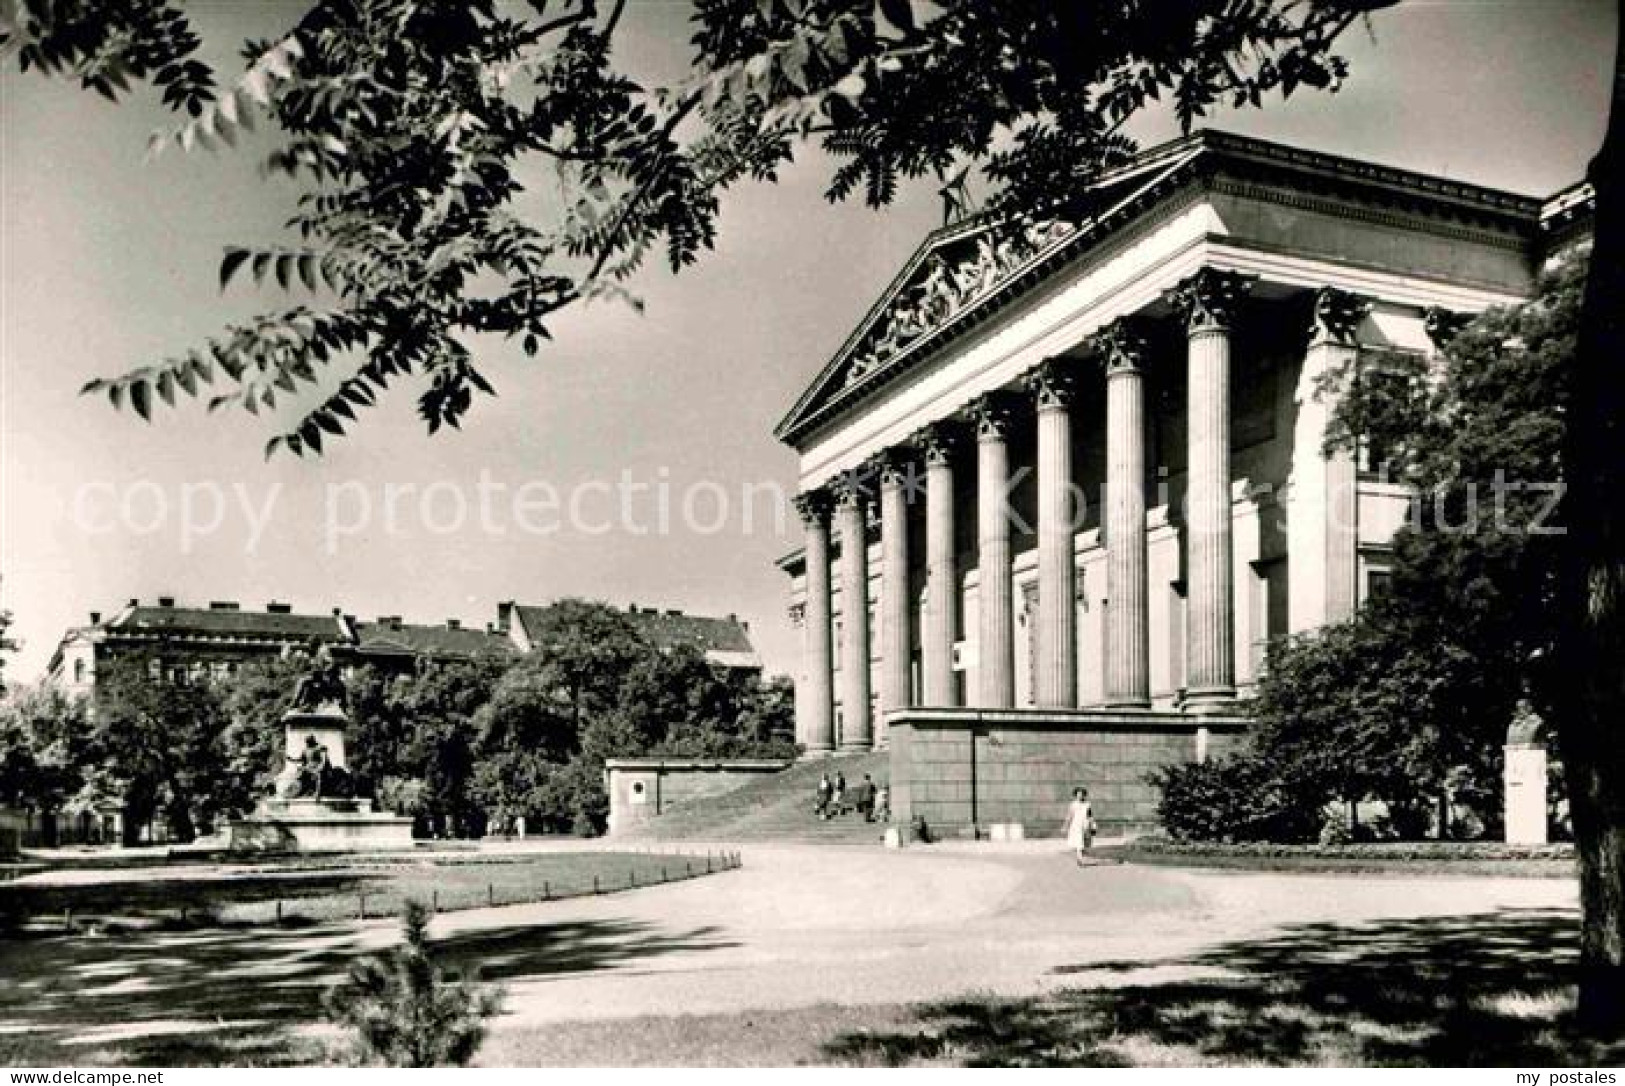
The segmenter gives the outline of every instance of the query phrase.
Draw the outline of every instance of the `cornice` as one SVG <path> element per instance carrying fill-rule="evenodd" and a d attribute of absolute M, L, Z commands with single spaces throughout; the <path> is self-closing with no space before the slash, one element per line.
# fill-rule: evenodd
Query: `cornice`
<path fill-rule="evenodd" d="M 836 384 L 878 323 L 925 264 L 945 245 L 966 239 L 997 224 L 984 215 L 930 233 L 776 428 L 775 435 L 791 445 L 920 366 L 1072 261 L 1087 255 L 1098 265 L 1116 254 L 1105 243 L 1129 229 L 1149 231 L 1209 193 L 1231 195 L 1339 218 L 1526 253 L 1540 232 L 1542 202 L 1534 198 L 1368 162 L 1210 130 L 1152 147 L 1125 165 L 1102 172 L 1090 188 L 1102 190 L 1144 174 L 1145 185 L 1062 239 L 1044 247 L 984 295 L 974 299 L 841 387 Z"/>

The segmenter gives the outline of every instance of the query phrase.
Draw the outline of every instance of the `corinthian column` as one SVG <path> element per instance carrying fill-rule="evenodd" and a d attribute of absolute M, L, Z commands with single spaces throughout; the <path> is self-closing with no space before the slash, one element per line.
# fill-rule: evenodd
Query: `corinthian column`
<path fill-rule="evenodd" d="M 1188 629 L 1187 706 L 1194 712 L 1222 711 L 1235 694 L 1232 516 L 1230 486 L 1230 333 L 1237 306 L 1254 278 L 1206 267 L 1168 292 L 1168 300 L 1186 321 L 1188 334 L 1187 481 L 1187 543 Z"/>
<path fill-rule="evenodd" d="M 1010 396 L 991 392 L 972 403 L 969 413 L 976 429 L 978 453 L 978 610 L 979 618 L 976 705 L 988 708 L 1013 708 L 1015 698 L 1012 560 L 1010 533 L 1008 436 L 1015 409 Z"/>
<path fill-rule="evenodd" d="M 834 718 L 833 675 L 833 646 L 831 606 L 829 525 L 830 502 L 826 491 L 814 490 L 797 495 L 795 503 L 804 525 L 806 540 L 804 553 L 806 594 L 804 614 L 804 651 L 806 694 L 798 703 L 805 716 L 797 721 L 797 736 L 809 755 L 833 750 Z"/>
<path fill-rule="evenodd" d="M 919 432 L 913 440 L 926 466 L 926 521 L 927 593 L 922 644 L 923 705 L 934 707 L 954 707 L 959 701 L 953 670 L 953 650 L 957 634 L 958 591 L 954 532 L 955 518 L 952 458 L 955 434 L 948 423 L 934 423 Z"/>
<path fill-rule="evenodd" d="M 882 561 L 881 578 L 879 698 L 880 717 L 875 726 L 875 745 L 879 748 L 885 741 L 884 713 L 911 705 L 911 640 L 912 612 L 909 579 L 908 498 L 916 465 L 899 453 L 888 453 L 876 458 L 872 466 L 880 481 L 880 506 Z"/>
<path fill-rule="evenodd" d="M 1070 421 L 1070 409 L 1075 393 L 1074 378 L 1065 359 L 1049 359 L 1028 373 L 1023 382 L 1035 398 L 1037 409 L 1038 560 L 1039 587 L 1034 656 L 1034 704 L 1041 708 L 1071 708 L 1077 705 L 1074 518 Z"/>
<path fill-rule="evenodd" d="M 1150 702 L 1145 474 L 1146 458 L 1143 369 L 1146 351 L 1145 325 L 1133 318 L 1122 318 L 1105 327 L 1095 341 L 1104 359 L 1107 389 L 1106 502 L 1104 530 L 1107 553 L 1107 592 L 1105 664 L 1105 705 L 1113 707 L 1148 707 Z"/>
<path fill-rule="evenodd" d="M 853 472 L 839 478 L 834 485 L 835 518 L 840 540 L 840 564 L 844 635 L 841 644 L 841 703 L 843 710 L 839 746 L 844 750 L 868 750 L 872 744 L 870 685 L 870 642 L 869 633 L 867 533 L 868 481 L 865 473 Z"/>
<path fill-rule="evenodd" d="M 1357 601 L 1358 518 L 1356 464 L 1352 449 L 1325 450 L 1327 427 L 1337 399 L 1327 380 L 1350 372 L 1358 352 L 1354 332 L 1371 306 L 1358 296 L 1327 287 L 1314 294 L 1311 334 L 1299 380 L 1287 540 L 1291 575 L 1289 579 L 1289 627 L 1296 633 L 1353 616 Z"/>

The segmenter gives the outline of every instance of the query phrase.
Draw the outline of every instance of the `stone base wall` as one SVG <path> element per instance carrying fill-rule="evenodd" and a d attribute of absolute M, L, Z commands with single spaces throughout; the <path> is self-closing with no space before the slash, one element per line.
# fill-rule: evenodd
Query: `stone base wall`
<path fill-rule="evenodd" d="M 1250 722 L 1246 718 L 1150 710 L 1017 710 L 907 709 L 888 715 L 893 821 L 904 826 L 919 816 L 933 835 L 952 836 L 981 832 L 996 824 L 1020 823 L 1027 837 L 1060 836 L 1073 788 L 1086 787 L 1103 835 L 1155 830 L 1157 791 L 1145 778 L 1157 768 L 1222 755 L 1237 746 Z"/>
<path fill-rule="evenodd" d="M 793 763 L 786 761 L 742 759 L 711 761 L 664 759 L 611 759 L 606 761 L 607 790 L 610 802 L 608 830 L 613 835 L 641 826 L 673 807 L 733 791 L 749 781 L 781 772 Z"/>

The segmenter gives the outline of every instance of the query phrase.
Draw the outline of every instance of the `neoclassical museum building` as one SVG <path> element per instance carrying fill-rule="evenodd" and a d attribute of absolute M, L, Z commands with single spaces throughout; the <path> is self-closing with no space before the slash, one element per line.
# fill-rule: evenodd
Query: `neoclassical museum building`
<path fill-rule="evenodd" d="M 894 821 L 922 818 L 934 832 L 1055 832 L 1073 786 L 1085 785 L 1107 830 L 1154 823 L 1155 792 L 1145 778 L 1158 765 L 1206 758 L 1238 742 L 1248 723 L 1237 708 L 1262 670 L 1269 641 L 1343 618 L 1383 587 L 1390 540 L 1409 510 L 1405 487 L 1384 475 L 1379 450 L 1328 451 L 1323 438 L 1340 382 L 1379 377 L 1394 353 L 1431 355 L 1468 314 L 1527 298 L 1549 253 L 1589 229 L 1589 191 L 1579 186 L 1544 200 L 1209 130 L 1155 148 L 1098 179 L 1061 219 L 1013 228 L 972 219 L 932 233 L 776 429 L 798 454 L 805 547 L 782 560 L 805 645 L 798 685 L 798 736 L 810 755 L 889 746 Z"/>

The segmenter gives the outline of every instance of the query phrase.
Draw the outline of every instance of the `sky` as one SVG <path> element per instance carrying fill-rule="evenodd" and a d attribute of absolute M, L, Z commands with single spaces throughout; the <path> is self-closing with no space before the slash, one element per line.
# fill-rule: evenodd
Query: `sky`
<path fill-rule="evenodd" d="M 251 150 L 145 158 L 148 134 L 173 122 L 146 93 L 119 104 L 8 68 L 0 82 L 0 605 L 12 610 L 22 647 L 6 675 L 24 681 L 40 674 L 64 629 L 134 599 L 287 601 L 302 610 L 488 623 L 498 602 L 576 596 L 745 618 L 770 670 L 795 673 L 799 641 L 786 616 L 787 587 L 773 560 L 800 545 L 797 524 L 772 495 L 794 493 L 795 458 L 771 430 L 941 214 L 931 184 L 911 188 L 885 213 L 822 201 L 831 161 L 813 150 L 772 185 L 745 185 L 724 197 L 717 250 L 677 277 L 653 263 L 634 284 L 646 310 L 598 303 L 557 322 L 554 342 L 532 360 L 506 345 L 480 354 L 499 397 L 478 403 L 461 431 L 426 436 L 405 386 L 321 459 L 262 458 L 263 443 L 293 420 L 183 406 L 149 424 L 77 394 L 82 384 L 199 344 L 226 324 L 278 303 L 248 287 L 218 290 L 217 267 L 224 246 L 278 241 L 293 190 L 258 175 Z M 1409 0 L 1346 37 L 1353 74 L 1341 91 L 1213 117 L 1212 126 L 1537 196 L 1578 180 L 1603 135 L 1614 34 L 1613 0 Z M 687 57 L 686 5 L 678 0 L 633 0 L 617 49 L 649 81 L 678 79 Z M 244 37 L 266 37 L 291 24 L 300 3 L 187 3 L 214 59 L 229 66 Z M 1134 133 L 1148 145 L 1178 134 L 1166 114 L 1143 118 Z"/>

